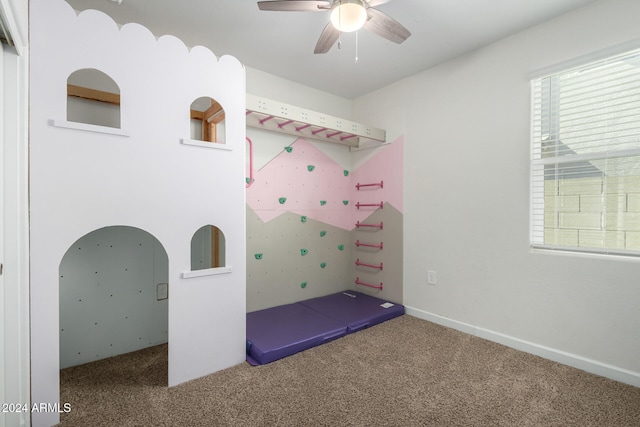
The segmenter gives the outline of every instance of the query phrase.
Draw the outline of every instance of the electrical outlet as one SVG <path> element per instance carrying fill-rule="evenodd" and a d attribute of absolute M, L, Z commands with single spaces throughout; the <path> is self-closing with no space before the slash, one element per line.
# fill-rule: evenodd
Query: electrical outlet
<path fill-rule="evenodd" d="M 157 284 L 157 299 L 158 301 L 168 299 L 168 283 L 161 283 Z"/>
<path fill-rule="evenodd" d="M 431 270 L 430 269 L 427 273 L 427 283 L 430 285 L 436 285 L 437 283 L 437 275 L 435 271 Z"/>

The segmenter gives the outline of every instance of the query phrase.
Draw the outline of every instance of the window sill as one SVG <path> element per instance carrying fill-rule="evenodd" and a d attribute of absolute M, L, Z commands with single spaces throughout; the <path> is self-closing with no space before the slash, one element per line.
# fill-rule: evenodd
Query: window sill
<path fill-rule="evenodd" d="M 127 137 L 129 136 L 129 132 L 123 129 L 104 126 L 90 124 L 77 122 L 72 122 L 64 120 L 50 120 L 50 125 L 55 127 L 79 130 L 99 133 L 115 135 Z"/>
<path fill-rule="evenodd" d="M 228 144 L 210 142 L 183 138 L 180 140 L 181 144 L 186 145 L 196 146 L 206 148 L 224 150 L 231 151 L 233 148 L 227 145 Z"/>
<path fill-rule="evenodd" d="M 607 258 L 607 259 L 623 261 L 640 262 L 640 253 L 634 251 L 614 250 L 612 249 L 607 251 L 587 248 L 562 247 L 557 246 L 536 244 L 530 247 L 530 253 L 535 254 L 539 254 L 565 256 L 594 259 L 594 258 L 603 259 Z"/>
<path fill-rule="evenodd" d="M 212 268 L 200 270 L 186 271 L 182 273 L 182 278 L 185 279 L 199 277 L 209 276 L 223 274 L 232 273 L 232 267 L 219 267 L 217 268 Z"/>

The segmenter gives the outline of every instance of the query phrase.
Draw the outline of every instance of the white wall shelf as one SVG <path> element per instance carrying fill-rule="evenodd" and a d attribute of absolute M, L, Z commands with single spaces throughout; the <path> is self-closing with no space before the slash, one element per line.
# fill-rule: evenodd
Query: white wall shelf
<path fill-rule="evenodd" d="M 185 279 L 199 277 L 209 276 L 223 274 L 232 273 L 232 267 L 221 267 L 205 269 L 200 270 L 186 271 L 182 273 L 182 278 Z"/>
<path fill-rule="evenodd" d="M 188 139 L 189 138 L 184 138 L 180 140 L 180 144 L 187 145 L 196 146 L 206 148 L 222 150 L 233 150 L 233 148 L 229 145 L 221 143 L 217 143 L 198 140 Z"/>
<path fill-rule="evenodd" d="M 50 120 L 50 125 L 55 127 L 79 130 L 84 131 L 122 136 L 126 137 L 130 136 L 128 131 L 123 129 L 104 126 L 90 124 L 77 122 L 72 122 L 64 120 Z"/>

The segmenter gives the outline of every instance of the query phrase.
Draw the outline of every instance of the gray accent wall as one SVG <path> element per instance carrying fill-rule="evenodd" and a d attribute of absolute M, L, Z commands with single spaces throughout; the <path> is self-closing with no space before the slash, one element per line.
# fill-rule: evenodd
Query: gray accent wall
<path fill-rule="evenodd" d="M 303 220 L 302 215 L 286 212 L 266 224 L 247 206 L 247 308 L 249 312 L 341 291 L 348 288 L 353 267 L 351 263 L 351 232 L 310 219 Z"/>
<path fill-rule="evenodd" d="M 363 223 L 383 223 L 383 229 L 361 227 L 347 230 L 310 219 L 302 220 L 302 216 L 287 212 L 266 224 L 247 206 L 247 307 L 249 312 L 338 292 L 347 289 L 355 290 L 397 303 L 403 303 L 403 265 L 403 214 L 386 202 L 384 208 L 375 210 Z M 364 282 L 376 285 L 383 283 L 383 290 L 355 284 L 356 277 Z M 382 249 L 355 245 L 358 240 L 363 243 L 384 244 Z M 383 269 L 378 269 L 354 264 L 358 259 L 363 263 L 374 265 L 382 263 Z"/>

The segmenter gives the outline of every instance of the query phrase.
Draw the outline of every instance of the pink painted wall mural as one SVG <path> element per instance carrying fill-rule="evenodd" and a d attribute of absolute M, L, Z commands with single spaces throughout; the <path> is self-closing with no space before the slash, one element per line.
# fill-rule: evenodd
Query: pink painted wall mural
<path fill-rule="evenodd" d="M 399 138 L 359 167 L 351 173 L 352 181 L 352 191 L 351 196 L 355 207 L 358 203 L 363 204 L 387 203 L 395 207 L 399 212 L 403 213 L 403 198 L 404 194 L 403 183 L 403 163 L 404 147 L 403 138 Z M 375 207 L 356 207 L 352 212 L 352 222 L 362 221 L 371 214 Z M 370 185 L 382 182 L 382 186 Z M 359 191 L 355 186 L 359 184 L 361 185 Z"/>
<path fill-rule="evenodd" d="M 301 215 L 343 228 L 348 230 L 350 221 L 350 207 L 342 202 L 349 199 L 351 181 L 347 171 L 346 177 L 343 168 L 304 139 L 299 139 L 289 146 L 283 147 L 283 151 L 254 175 L 254 182 L 247 191 L 247 203 L 263 221 L 267 222 L 286 212 L 294 212 Z"/>
<path fill-rule="evenodd" d="M 354 171 L 346 170 L 304 139 L 299 139 L 289 146 L 283 148 L 283 152 L 254 174 L 254 182 L 247 190 L 247 204 L 265 223 L 286 212 L 292 212 L 348 230 L 353 229 L 357 221 L 361 221 L 372 213 L 376 208 L 371 206 L 357 208 L 357 204 L 390 203 L 399 211 L 403 212 L 403 139 L 400 138 L 387 146 Z M 383 182 L 383 186 L 365 186 L 369 184 Z M 356 184 L 363 184 L 358 191 Z"/>

